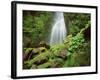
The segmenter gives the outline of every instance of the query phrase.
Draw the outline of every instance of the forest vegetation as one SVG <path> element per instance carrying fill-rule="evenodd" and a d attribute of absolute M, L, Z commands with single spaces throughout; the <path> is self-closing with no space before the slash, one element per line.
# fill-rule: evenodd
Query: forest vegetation
<path fill-rule="evenodd" d="M 90 20 L 91 15 L 86 13 L 72 13 L 64 12 L 64 18 L 67 31 L 67 34 L 65 39 L 62 44 L 59 44 L 51 46 L 49 43 L 50 39 L 51 29 L 52 29 L 52 25 L 54 22 L 54 16 L 55 12 L 43 11 L 23 11 L 23 69 L 34 69 L 49 68 L 53 68 L 70 67 L 75 67 L 86 66 L 90 66 L 91 64 L 91 18 Z"/>

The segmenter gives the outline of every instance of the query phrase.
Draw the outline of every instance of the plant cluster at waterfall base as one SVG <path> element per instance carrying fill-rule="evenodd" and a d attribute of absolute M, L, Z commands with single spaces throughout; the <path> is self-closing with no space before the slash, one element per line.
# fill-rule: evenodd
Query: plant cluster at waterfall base
<path fill-rule="evenodd" d="M 66 36 L 62 43 L 58 44 L 60 43 L 54 45 L 50 45 L 50 39 L 52 27 L 54 23 L 55 19 L 54 20 L 55 14 L 57 12 L 39 11 L 30 11 L 24 10 L 23 13 L 23 59 L 23 69 L 34 69 L 51 68 L 55 68 L 70 67 L 91 66 L 91 15 L 87 13 L 73 13 L 63 12 L 64 16 L 64 20 L 67 33 L 66 32 Z"/>

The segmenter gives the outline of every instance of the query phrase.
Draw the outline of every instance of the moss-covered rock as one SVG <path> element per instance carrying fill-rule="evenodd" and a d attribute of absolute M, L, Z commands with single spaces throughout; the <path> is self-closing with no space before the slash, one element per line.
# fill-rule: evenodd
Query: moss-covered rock
<path fill-rule="evenodd" d="M 23 53 L 23 61 L 25 61 L 29 60 L 30 54 L 31 56 L 32 48 L 27 48 L 26 50 L 25 48 L 25 53 Z"/>
<path fill-rule="evenodd" d="M 32 59 L 28 61 L 24 62 L 32 66 L 33 63 L 38 64 L 40 64 L 47 61 L 48 59 L 49 54 L 50 56 L 50 52 L 48 51 L 44 52 L 43 52 L 39 54 Z"/>
<path fill-rule="evenodd" d="M 39 69 L 44 68 L 50 68 L 53 63 L 54 62 L 47 62 L 38 66 Z"/>
<path fill-rule="evenodd" d="M 39 53 L 39 49 L 37 48 L 33 48 L 32 51 L 33 54 L 38 54 Z"/>
<path fill-rule="evenodd" d="M 24 49 L 26 50 L 24 54 L 23 52 L 23 60 L 26 61 L 34 58 L 34 57 L 42 52 L 45 52 L 46 50 L 46 48 L 44 47 L 39 47 L 37 48 L 28 48 Z"/>
<path fill-rule="evenodd" d="M 63 49 L 58 53 L 58 57 L 60 57 L 64 59 L 67 57 L 67 49 L 65 49 L 67 48 Z"/>
<path fill-rule="evenodd" d="M 56 58 L 54 59 L 49 59 L 49 61 L 45 63 L 39 65 L 38 68 L 55 68 L 62 67 L 63 61 L 64 60 L 60 58 Z"/>
<path fill-rule="evenodd" d="M 44 47 L 48 49 L 50 49 L 50 45 L 48 45 L 45 41 L 42 41 L 39 43 L 39 47 Z"/>
<path fill-rule="evenodd" d="M 37 65 L 33 64 L 31 68 L 32 69 L 36 69 L 37 67 Z"/>
<path fill-rule="evenodd" d="M 85 33 L 84 35 L 85 30 L 87 32 L 88 27 L 81 29 L 81 31 L 74 36 L 70 35 L 68 35 L 66 39 L 65 38 L 64 43 L 56 45 L 50 47 L 50 49 L 45 46 L 48 45 L 44 42 L 40 42 L 39 47 L 35 48 L 33 48 L 25 49 L 25 54 L 27 54 L 28 58 L 25 62 L 24 60 L 24 67 L 25 69 L 29 69 L 31 68 L 33 69 L 40 68 L 38 69 L 43 68 L 52 68 L 67 67 L 82 66 L 86 66 L 90 65 L 90 42 L 89 44 L 85 38 L 84 40 L 85 36 L 84 37 Z"/>
<path fill-rule="evenodd" d="M 45 47 L 40 47 L 38 48 L 39 52 L 39 53 L 44 52 L 47 50 Z"/>
<path fill-rule="evenodd" d="M 64 44 L 57 44 L 59 45 L 55 45 L 50 48 L 50 50 L 53 54 L 58 55 L 59 52 L 66 47 Z"/>
<path fill-rule="evenodd" d="M 58 68 L 62 67 L 62 66 L 64 62 L 65 61 L 61 58 L 55 58 L 53 61 L 53 63 L 51 67 L 54 68 Z"/>
<path fill-rule="evenodd" d="M 23 63 L 23 69 L 29 69 L 33 66 L 24 62 Z"/>

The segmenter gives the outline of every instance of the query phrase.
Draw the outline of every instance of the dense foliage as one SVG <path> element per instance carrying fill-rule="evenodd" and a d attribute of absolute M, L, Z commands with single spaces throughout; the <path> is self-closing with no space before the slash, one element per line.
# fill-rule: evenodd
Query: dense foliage
<path fill-rule="evenodd" d="M 66 24 L 68 28 L 68 34 L 76 35 L 79 31 L 80 33 L 80 30 L 86 26 L 86 23 L 87 25 L 90 20 L 90 15 L 88 14 L 83 13 L 85 14 L 82 13 L 65 13 L 65 18 Z"/>
<path fill-rule="evenodd" d="M 48 37 L 50 30 L 49 30 L 52 24 L 51 25 L 53 17 L 53 13 L 51 12 L 37 12 L 27 11 L 23 11 L 23 42 L 24 42 L 23 46 L 26 47 L 33 47 L 37 46 L 37 45 L 41 40 L 45 41 L 46 36 L 48 39 Z"/>
<path fill-rule="evenodd" d="M 50 46 L 48 43 L 51 31 L 52 25 L 54 18 L 54 12 L 50 12 L 28 11 L 23 11 L 23 68 L 26 69 L 44 68 L 51 68 L 64 67 L 68 67 L 85 66 L 90 66 L 91 64 L 90 58 L 91 54 L 91 48 L 90 46 L 91 42 L 90 38 L 91 34 L 90 30 L 91 28 L 90 14 L 80 13 L 64 13 L 64 17 L 66 25 L 66 26 L 68 33 L 66 37 L 66 38 L 62 44 L 54 45 L 55 46 Z"/>

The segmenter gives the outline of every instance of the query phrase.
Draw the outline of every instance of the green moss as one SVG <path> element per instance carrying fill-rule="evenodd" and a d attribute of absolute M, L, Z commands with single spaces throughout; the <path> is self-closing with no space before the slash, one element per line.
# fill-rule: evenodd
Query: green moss
<path fill-rule="evenodd" d="M 30 65 L 31 65 L 36 62 L 41 62 L 41 60 L 48 59 L 48 57 L 50 54 L 50 52 L 48 51 L 41 53 L 31 60 L 24 62 L 26 63 Z"/>
<path fill-rule="evenodd" d="M 62 61 L 64 60 L 60 58 L 57 58 L 53 59 L 49 59 L 49 61 L 45 63 L 38 66 L 38 68 L 47 68 L 51 67 L 52 68 L 62 67 L 64 61 Z"/>
<path fill-rule="evenodd" d="M 86 29 L 91 26 L 90 18 L 90 14 L 76 13 L 64 13 L 65 22 L 67 27 L 68 34 L 66 38 L 63 43 L 59 45 L 49 46 L 46 42 L 45 37 L 47 40 L 49 39 L 48 36 L 51 32 L 50 31 L 52 25 L 54 14 L 54 12 L 43 12 L 35 11 L 37 12 L 31 11 L 24 11 L 23 14 L 23 48 L 24 46 L 23 53 L 27 54 L 26 55 L 26 57 L 30 57 L 30 59 L 26 61 L 24 61 L 24 67 L 25 69 L 36 68 L 44 68 L 65 67 L 82 66 L 90 65 L 90 46 L 89 39 L 86 40 L 84 35 L 85 30 L 87 33 Z M 87 36 L 88 38 L 88 35 Z"/>
<path fill-rule="evenodd" d="M 38 66 L 39 69 L 44 68 L 46 68 L 51 67 L 51 66 L 53 62 L 48 62 L 43 64 Z"/>
<path fill-rule="evenodd" d="M 24 51 L 25 49 L 25 54 L 27 54 L 34 48 L 25 48 Z"/>
<path fill-rule="evenodd" d="M 57 56 L 60 51 L 66 47 L 64 44 L 57 44 L 59 45 L 55 45 L 50 48 L 50 50 L 53 54 Z"/>
<path fill-rule="evenodd" d="M 39 47 L 38 50 L 39 48 L 39 53 L 44 52 L 47 50 L 45 47 Z"/>
<path fill-rule="evenodd" d="M 90 41 L 83 44 L 83 45 L 79 47 L 75 52 L 74 50 L 74 53 L 69 56 L 68 57 L 63 66 L 64 67 L 73 67 L 76 66 L 74 67 L 78 66 L 76 67 L 81 66 L 90 66 L 91 61 L 90 58 L 91 60 L 90 56 L 90 52 L 91 54 L 90 49 Z"/>

